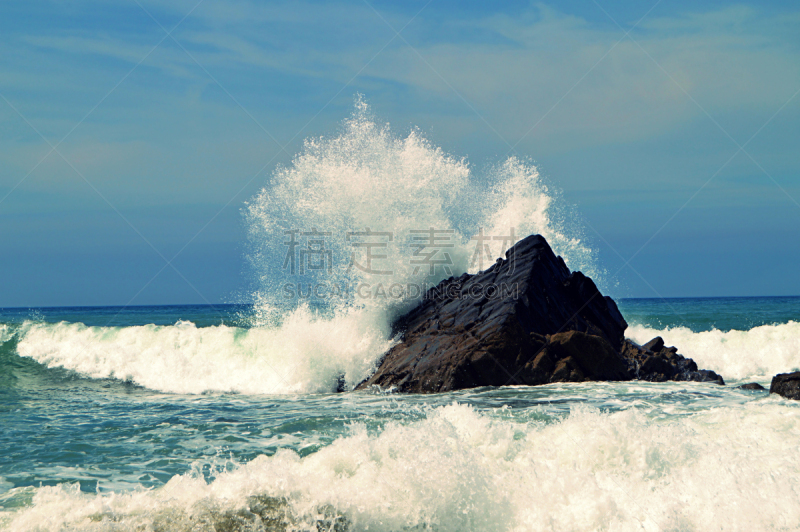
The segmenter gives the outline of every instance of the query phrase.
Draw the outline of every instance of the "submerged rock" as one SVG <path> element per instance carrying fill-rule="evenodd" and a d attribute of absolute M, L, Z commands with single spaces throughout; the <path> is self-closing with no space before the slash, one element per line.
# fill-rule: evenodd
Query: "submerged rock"
<path fill-rule="evenodd" d="M 663 347 L 663 340 L 657 338 L 642 347 L 623 339 L 627 324 L 612 299 L 601 294 L 592 280 L 579 272 L 570 272 L 562 258 L 556 256 L 542 236 L 532 235 L 518 242 L 491 268 L 478 274 L 449 278 L 427 292 L 421 304 L 394 322 L 393 327 L 400 336 L 400 342 L 387 352 L 375 373 L 356 387 L 363 388 L 375 385 L 385 388 L 394 387 L 399 391 L 422 393 L 442 392 L 479 386 L 532 385 L 560 382 L 627 380 L 638 378 L 655 381 L 668 380 L 690 380 L 724 382 L 717 374 L 697 369 L 693 361 L 677 354 L 677 349 Z"/>
<path fill-rule="evenodd" d="M 763 386 L 758 383 L 752 382 L 753 383 L 748 383 L 740 386 L 737 388 L 748 390 L 766 390 Z"/>
<path fill-rule="evenodd" d="M 777 394 L 789 399 L 800 400 L 800 372 L 794 372 L 792 373 L 788 373 L 775 375 L 772 380 L 769 392 Z"/>

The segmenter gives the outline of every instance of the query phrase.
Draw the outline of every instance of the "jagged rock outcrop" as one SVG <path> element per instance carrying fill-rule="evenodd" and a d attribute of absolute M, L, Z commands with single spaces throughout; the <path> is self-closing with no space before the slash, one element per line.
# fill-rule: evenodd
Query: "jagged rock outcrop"
<path fill-rule="evenodd" d="M 652 382 L 681 381 L 715 382 L 724 386 L 724 379 L 712 370 L 700 370 L 694 361 L 679 354 L 676 347 L 666 347 L 661 337 L 656 337 L 642 346 L 626 339 L 621 352 L 622 357 L 626 360 L 629 372 L 633 378 Z"/>
<path fill-rule="evenodd" d="M 556 256 L 542 236 L 532 235 L 518 242 L 490 269 L 476 274 L 447 279 L 428 291 L 420 305 L 395 321 L 393 328 L 402 338 L 383 358 L 376 372 L 356 388 L 364 388 L 374 385 L 406 392 L 429 393 L 483 386 L 534 385 L 555 382 L 578 382 L 596 380 L 627 380 L 638 377 L 650 380 L 711 380 L 723 383 L 718 375 L 698 369 L 694 362 L 677 354 L 675 348 L 663 348 L 663 340 L 647 347 L 637 346 L 623 338 L 627 324 L 612 299 L 601 294 L 592 280 L 579 272 L 570 272 L 561 257 Z"/>
<path fill-rule="evenodd" d="M 794 372 L 792 373 L 778 374 L 773 377 L 770 388 L 770 394 L 774 393 L 786 398 L 796 400 L 800 400 L 800 372 Z"/>

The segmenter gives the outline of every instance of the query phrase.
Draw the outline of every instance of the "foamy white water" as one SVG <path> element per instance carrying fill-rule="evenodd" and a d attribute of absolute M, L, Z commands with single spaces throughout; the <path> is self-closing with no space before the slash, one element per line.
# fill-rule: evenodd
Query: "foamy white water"
<path fill-rule="evenodd" d="M 774 374 L 800 370 L 800 323 L 791 321 L 783 324 L 758 326 L 748 330 L 721 331 L 714 329 L 710 331 L 694 332 L 686 327 L 677 327 L 660 330 L 638 325 L 629 326 L 625 335 L 638 343 L 643 343 L 657 336 L 663 337 L 667 345 L 676 345 L 680 353 L 695 360 L 699 367 L 716 371 L 726 379 L 743 380 L 770 380 Z"/>
<path fill-rule="evenodd" d="M 19 338 L 17 353 L 47 366 L 68 369 L 90 378 L 115 378 L 164 392 L 197 394 L 209 391 L 255 394 L 324 393 L 335 391 L 340 375 L 351 388 L 370 374 L 379 358 L 391 345 L 386 317 L 373 309 L 342 309 L 332 316 L 320 317 L 305 306 L 288 313 L 281 325 L 243 329 L 224 325 L 199 328 L 186 321 L 173 326 L 95 327 L 63 322 L 56 324 L 27 322 L 18 329 L 7 328 L 6 340 L 16 333 Z M 630 326 L 625 335 L 642 344 L 656 336 L 662 336 L 667 344 L 678 346 L 682 354 L 694 359 L 700 367 L 717 371 L 728 381 L 750 380 L 769 381 L 774 374 L 800 370 L 800 322 L 761 326 L 746 330 L 692 332 L 689 328 L 681 327 L 660 330 L 637 325 Z"/>
<path fill-rule="evenodd" d="M 77 323 L 50 324 L 27 322 L 20 328 L 17 353 L 49 367 L 61 367 L 91 378 L 113 378 L 130 381 L 153 390 L 177 393 L 195 394 L 211 391 L 252 394 L 325 393 L 335 391 L 341 375 L 352 388 L 374 369 L 374 360 L 391 346 L 384 319 L 376 319 L 377 314 L 354 309 L 340 311 L 336 316 L 321 319 L 305 307 L 299 307 L 287 315 L 280 326 L 245 329 L 223 325 L 200 328 L 189 322 L 180 322 L 174 326 L 90 327 Z"/>
<path fill-rule="evenodd" d="M 608 414 L 577 406 L 564 421 L 549 423 L 512 419 L 501 410 L 489 415 L 458 404 L 429 410 L 423 420 L 407 424 L 391 422 L 376 435 L 357 422 L 349 435 L 303 459 L 288 449 L 270 457 L 262 456 L 222 474 L 209 484 L 194 474 L 178 475 L 163 487 L 150 491 L 108 495 L 84 494 L 67 485 L 34 489 L 31 507 L 5 517 L 10 531 L 54 530 L 198 530 L 207 530 L 238 515 L 240 529 L 258 526 L 258 519 L 244 511 L 236 514 L 255 494 L 286 500 L 298 530 L 317 530 L 316 523 L 328 510 L 351 530 L 525 531 L 530 530 L 616 531 L 699 530 L 790 530 L 800 526 L 800 461 L 795 442 L 800 430 L 797 405 L 775 398 L 665 419 L 635 408 Z"/>
<path fill-rule="evenodd" d="M 389 338 L 388 319 L 375 309 L 341 309 L 332 316 L 322 317 L 305 307 L 299 307 L 288 314 L 280 325 L 244 329 L 224 325 L 198 328 L 188 321 L 173 326 L 89 327 L 82 324 L 26 322 L 18 329 L 3 326 L 4 342 L 16 334 L 19 338 L 17 352 L 46 366 L 64 368 L 92 378 L 115 378 L 163 392 L 197 394 L 210 391 L 252 394 L 321 393 L 335 392 L 340 375 L 350 388 L 368 376 L 381 356 L 393 343 Z M 678 346 L 681 353 L 695 360 L 700 367 L 714 370 L 731 381 L 750 380 L 769 381 L 774 374 L 800 370 L 800 322 L 789 322 L 784 324 L 766 325 L 746 330 L 694 332 L 685 327 L 655 329 L 637 325 L 630 326 L 625 335 L 641 344 L 657 336 L 662 336 L 667 344 Z"/>

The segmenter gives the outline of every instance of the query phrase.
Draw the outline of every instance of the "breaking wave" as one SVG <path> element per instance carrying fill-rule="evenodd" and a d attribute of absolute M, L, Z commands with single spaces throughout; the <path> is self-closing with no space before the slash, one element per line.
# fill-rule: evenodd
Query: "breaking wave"
<path fill-rule="evenodd" d="M 350 434 L 305 458 L 288 449 L 231 468 L 207 483 L 199 472 L 175 476 L 164 487 L 127 493 L 82 494 L 76 485 L 13 489 L 1 499 L 26 499 L 28 507 L 0 516 L 0 523 L 15 531 L 54 530 L 126 531 L 131 530 L 431 530 L 444 531 L 611 530 L 795 530 L 800 518 L 796 495 L 800 487 L 800 461 L 794 437 L 800 426 L 791 404 L 775 398 L 735 407 L 725 407 L 660 421 L 635 408 L 609 414 L 578 407 L 560 422 L 511 420 L 502 409 L 490 415 L 459 404 L 431 409 L 422 420 L 406 424 L 393 421 L 378 433 L 371 433 L 362 422 L 352 425 Z"/>
<path fill-rule="evenodd" d="M 659 330 L 640 325 L 629 326 L 625 335 L 638 343 L 644 343 L 657 336 L 663 337 L 667 345 L 676 345 L 680 353 L 694 359 L 700 367 L 716 371 L 726 379 L 743 380 L 769 380 L 774 374 L 800 370 L 800 322 L 789 321 L 788 323 L 758 326 L 748 330 L 738 330 L 722 331 L 715 329 L 709 331 L 695 332 L 686 327 L 676 327 Z"/>
<path fill-rule="evenodd" d="M 115 378 L 167 393 L 197 394 L 210 391 L 252 394 L 333 393 L 343 384 L 350 389 L 373 372 L 377 357 L 392 346 L 386 318 L 362 309 L 343 310 L 332 317 L 321 317 L 307 307 L 299 307 L 285 316 L 280 326 L 243 328 L 222 325 L 199 328 L 189 322 L 180 322 L 173 326 L 89 327 L 82 324 L 26 322 L 19 326 L 0 325 L 0 344 L 16 338 L 15 352 L 20 356 L 32 359 L 47 367 L 68 369 L 90 378 Z M 639 325 L 630 326 L 625 335 L 641 344 L 661 335 L 667 344 L 679 346 L 681 354 L 693 358 L 700 367 L 712 369 L 731 381 L 750 380 L 769 381 L 774 374 L 800 370 L 800 323 L 791 323 L 766 325 L 747 330 L 694 332 L 684 327 L 654 329 Z"/>
<path fill-rule="evenodd" d="M 354 315 L 357 309 L 330 319 L 319 319 L 303 306 L 287 315 L 280 327 L 241 328 L 222 325 L 199 328 L 189 322 L 180 322 L 173 326 L 91 327 L 79 324 L 63 322 L 56 324 L 25 322 L 18 331 L 17 353 L 47 366 L 68 369 L 90 378 L 115 378 L 163 392 L 196 394 L 208 391 L 254 394 L 318 393 L 335 392 L 341 376 L 353 387 L 373 369 L 374 353 L 383 353 L 391 344 L 382 325 Z"/>

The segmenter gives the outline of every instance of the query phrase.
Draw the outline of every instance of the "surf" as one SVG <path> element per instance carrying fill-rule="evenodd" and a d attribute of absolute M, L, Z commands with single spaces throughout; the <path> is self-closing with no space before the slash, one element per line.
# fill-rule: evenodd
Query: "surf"
<path fill-rule="evenodd" d="M 196 468 L 155 489 L 120 493 L 81 493 L 75 484 L 10 490 L 1 499 L 29 500 L 26 508 L 0 515 L 6 527 L 19 531 L 39 530 L 44 522 L 51 528 L 80 530 L 213 529 L 250 530 L 268 525 L 299 530 L 359 530 L 524 531 L 548 527 L 558 530 L 604 530 L 727 529 L 774 530 L 789 528 L 800 519 L 796 497 L 800 462 L 792 442 L 799 423 L 784 400 L 772 399 L 730 407 L 713 408 L 683 416 L 662 416 L 675 405 L 669 401 L 661 408 L 645 405 L 609 413 L 574 404 L 567 416 L 548 420 L 534 409 L 482 411 L 461 403 L 426 409 L 416 422 L 390 421 L 376 431 L 363 422 L 352 423 L 348 434 L 304 458 L 290 449 L 227 467 L 208 483 Z"/>
<path fill-rule="evenodd" d="M 695 332 L 688 327 L 670 327 L 662 329 L 649 327 L 642 325 L 630 325 L 625 334 L 636 342 L 643 343 L 658 335 L 665 339 L 666 344 L 678 346 L 682 354 L 695 360 L 699 366 L 717 371 L 726 379 L 768 381 L 776 374 L 800 370 L 800 323 L 791 320 L 786 323 L 763 325 L 744 330 L 732 330 L 724 331 L 714 328 L 708 331 Z"/>

